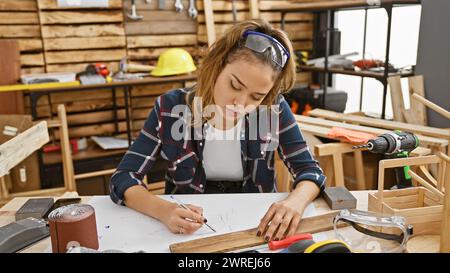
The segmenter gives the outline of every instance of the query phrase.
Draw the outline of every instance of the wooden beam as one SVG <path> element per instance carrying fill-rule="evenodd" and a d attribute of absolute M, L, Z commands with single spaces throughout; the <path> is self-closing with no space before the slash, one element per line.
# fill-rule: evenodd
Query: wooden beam
<path fill-rule="evenodd" d="M 0 12 L 0 25 L 4 24 L 7 25 L 19 25 L 28 24 L 30 25 L 35 24 L 39 24 L 39 20 L 38 16 L 36 12 Z"/>
<path fill-rule="evenodd" d="M 127 37 L 127 42 L 128 48 L 156 47 L 175 46 L 179 46 L 196 45 L 197 41 L 197 35 L 193 34 L 185 34 L 181 35 L 157 35 L 137 36 L 133 36 Z"/>
<path fill-rule="evenodd" d="M 207 35 L 208 41 L 208 46 L 211 47 L 214 43 L 216 40 L 216 35 L 214 23 L 214 18 L 212 2 L 211 0 L 203 0 L 205 18 L 206 22 Z"/>
<path fill-rule="evenodd" d="M 170 245 L 169 247 L 172 253 L 200 253 L 223 252 L 227 252 L 265 244 L 264 238 L 256 236 L 257 228 L 220 235 L 183 242 Z M 296 233 L 315 233 L 330 230 L 333 228 L 333 218 L 340 212 L 336 211 L 332 211 L 322 215 L 310 217 L 302 219 Z"/>
<path fill-rule="evenodd" d="M 107 169 L 109 170 L 104 170 L 92 172 L 77 174 L 74 177 L 76 180 L 88 178 L 101 176 L 110 175 L 114 173 L 116 169 Z"/>
<path fill-rule="evenodd" d="M 445 185 L 444 183 L 445 192 L 443 212 L 440 243 L 440 252 L 450 253 L 450 166 L 448 166 L 449 161 L 445 161 L 446 170 L 445 171 L 444 177 Z"/>
<path fill-rule="evenodd" d="M 259 9 L 259 0 L 249 0 L 250 15 L 251 19 L 258 19 L 260 18 Z"/>
<path fill-rule="evenodd" d="M 119 24 L 103 24 L 99 25 L 54 25 L 42 26 L 42 38 L 55 38 L 78 37 L 89 37 L 112 36 L 124 36 L 125 32 L 123 26 Z"/>
<path fill-rule="evenodd" d="M 41 20 L 41 24 L 67 24 L 90 23 L 104 23 L 119 22 L 123 22 L 123 14 L 121 10 L 119 11 L 58 11 L 44 12 L 40 12 Z"/>
<path fill-rule="evenodd" d="M 408 173 L 413 179 L 414 180 L 418 182 L 423 186 L 432 192 L 438 197 L 439 197 L 440 202 L 442 200 L 444 196 L 443 193 L 430 184 L 424 179 L 417 174 L 411 170 L 409 170 Z"/>
<path fill-rule="evenodd" d="M 1 0 L 0 3 L 0 10 L 3 11 L 36 11 L 37 9 L 36 1 L 34 0 L 23 0 L 19 1 L 15 0 Z"/>
<path fill-rule="evenodd" d="M 44 39 L 45 49 L 48 50 L 75 50 L 88 49 L 111 48 L 121 48 L 126 46 L 126 41 L 124 36 L 115 36 L 111 37 L 90 37 L 80 38 L 76 37 L 72 38 L 66 37 L 67 38 L 62 38 Z"/>
<path fill-rule="evenodd" d="M 317 126 L 327 127 L 329 128 L 334 127 L 338 127 L 358 131 L 370 133 L 380 135 L 390 131 L 388 130 L 365 126 L 356 125 L 334 121 L 321 119 L 298 115 L 294 115 L 297 121 L 301 126 L 305 123 Z M 421 144 L 442 147 L 446 147 L 448 144 L 448 140 L 416 134 L 421 143 Z M 327 135 L 323 135 L 323 133 L 327 133 L 328 131 L 321 129 L 319 129 L 320 136 L 328 137 Z M 315 109 L 309 112 L 317 110 Z M 314 129 L 318 129 L 316 126 Z M 304 127 L 307 128 L 307 126 Z"/>
<path fill-rule="evenodd" d="M 391 95 L 392 106 L 393 112 L 394 120 L 400 122 L 404 122 L 405 120 L 403 116 L 402 110 L 404 110 L 405 109 L 403 96 L 401 84 L 400 76 L 396 76 L 392 77 L 387 78 Z"/>
<path fill-rule="evenodd" d="M 76 62 L 87 62 L 110 61 L 119 60 L 126 56 L 126 49 L 104 49 L 102 50 L 81 50 L 65 51 L 57 52 L 59 51 L 46 52 L 46 60 L 47 64 L 71 63 Z"/>
<path fill-rule="evenodd" d="M 9 170 L 14 167 L 25 159 L 35 151 L 39 149 L 46 143 L 49 141 L 49 137 L 47 127 L 47 123 L 43 121 L 21 133 L 15 137 L 4 143 L 0 147 L 0 177 L 8 174 Z"/>
<path fill-rule="evenodd" d="M 314 109 L 309 112 L 310 117 L 311 116 L 319 117 L 332 120 L 342 121 L 364 125 L 395 130 L 411 131 L 425 135 L 430 136 L 442 138 L 446 138 L 450 137 L 450 133 L 449 130 L 438 128 L 426 126 L 410 124 L 399 122 L 378 119 L 374 118 L 358 116 L 358 115 L 345 114 L 327 110 L 319 109 Z"/>
<path fill-rule="evenodd" d="M 0 38 L 28 38 L 39 37 L 41 36 L 40 31 L 40 27 L 37 25 L 0 25 Z"/>
<path fill-rule="evenodd" d="M 60 135 L 61 149 L 63 170 L 64 178 L 64 184 L 65 188 L 69 191 L 76 191 L 76 187 L 74 175 L 74 169 L 71 149 L 70 144 L 68 127 L 66 111 L 64 105 L 60 104 L 57 108 L 58 112 L 58 118 L 61 124 L 60 131 L 59 129 Z"/>
<path fill-rule="evenodd" d="M 418 76 L 413 76 L 408 78 L 409 86 L 409 94 L 411 95 L 415 93 L 425 98 L 424 81 L 423 76 L 421 75 L 416 75 Z M 418 121 L 420 125 L 427 125 L 427 118 L 426 109 L 425 105 L 424 105 L 420 103 L 416 100 L 410 98 L 410 108 L 414 114 Z"/>
<path fill-rule="evenodd" d="M 448 119 L 450 119 L 450 112 L 447 110 L 421 96 L 415 93 L 413 93 L 412 95 L 411 93 L 411 98 L 421 103 L 435 111 L 443 116 Z"/>
<path fill-rule="evenodd" d="M 66 9 L 57 5 L 57 0 L 37 0 L 39 4 L 39 8 L 41 9 L 48 10 L 57 10 Z M 122 8 L 122 0 L 109 0 L 108 5 L 109 6 L 101 9 L 118 9 Z M 76 9 L 76 7 L 67 7 L 67 9 Z M 91 9 L 89 8 L 83 7 L 82 9 Z"/>

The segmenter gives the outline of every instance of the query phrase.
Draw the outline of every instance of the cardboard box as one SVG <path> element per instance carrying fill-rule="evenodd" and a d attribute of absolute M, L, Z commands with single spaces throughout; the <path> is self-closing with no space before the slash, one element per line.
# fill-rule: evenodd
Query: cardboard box
<path fill-rule="evenodd" d="M 5 178 L 8 184 L 8 190 L 12 193 L 36 190 L 41 189 L 39 164 L 37 152 L 35 152 L 11 170 L 10 175 Z M 1 144 L 11 139 L 16 135 L 24 131 L 33 126 L 32 117 L 28 115 L 0 115 L 0 144 Z M 13 132 L 17 129 L 15 133 Z"/>

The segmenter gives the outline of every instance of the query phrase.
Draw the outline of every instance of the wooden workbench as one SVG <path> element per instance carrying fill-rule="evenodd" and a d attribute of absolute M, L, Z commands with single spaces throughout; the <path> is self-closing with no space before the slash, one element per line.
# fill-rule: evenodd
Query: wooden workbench
<path fill-rule="evenodd" d="M 23 197 L 21 198 L 16 198 L 12 200 L 5 205 L 0 209 L 0 227 L 14 221 L 14 217 L 15 213 L 30 197 Z M 51 248 L 51 242 L 49 237 L 21 251 L 22 252 L 27 253 L 48 252 Z M 367 210 L 368 191 L 354 191 L 353 194 L 358 200 L 357 204 L 357 208 L 361 210 Z M 330 209 L 322 198 L 318 198 L 313 203 L 316 210 L 317 214 L 322 214 L 330 211 Z M 78 196 L 76 192 L 71 192 L 64 195 L 59 198 L 73 197 Z M 81 198 L 83 203 L 88 202 L 91 198 L 90 196 L 86 196 Z M 331 232 L 324 232 L 325 236 L 329 237 L 333 236 L 332 230 Z"/>

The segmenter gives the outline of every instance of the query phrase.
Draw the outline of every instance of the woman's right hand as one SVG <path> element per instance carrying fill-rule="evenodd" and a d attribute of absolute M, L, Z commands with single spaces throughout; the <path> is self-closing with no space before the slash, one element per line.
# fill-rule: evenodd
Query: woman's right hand
<path fill-rule="evenodd" d="M 168 208 L 167 213 L 161 220 L 169 229 L 171 232 L 181 234 L 191 234 L 201 228 L 203 224 L 205 219 L 202 215 L 203 213 L 203 208 L 192 205 L 186 205 L 193 211 L 190 211 L 180 207 L 175 203 L 171 203 Z"/>

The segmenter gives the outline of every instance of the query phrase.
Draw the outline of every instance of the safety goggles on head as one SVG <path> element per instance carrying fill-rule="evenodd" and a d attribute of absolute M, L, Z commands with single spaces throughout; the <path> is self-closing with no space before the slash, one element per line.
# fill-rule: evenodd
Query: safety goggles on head
<path fill-rule="evenodd" d="M 246 31 L 243 36 L 245 40 L 244 46 L 247 48 L 259 53 L 263 53 L 267 50 L 270 49 L 272 60 L 279 68 L 283 68 L 290 56 L 288 50 L 278 41 L 274 38 L 266 34 L 254 31 Z"/>

